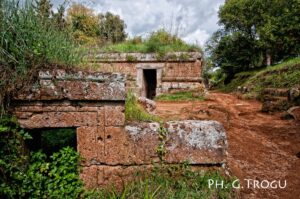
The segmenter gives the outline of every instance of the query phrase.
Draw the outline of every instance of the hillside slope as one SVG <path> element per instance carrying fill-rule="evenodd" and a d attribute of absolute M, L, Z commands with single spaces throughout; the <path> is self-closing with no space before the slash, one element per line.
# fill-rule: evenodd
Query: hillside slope
<path fill-rule="evenodd" d="M 282 63 L 264 68 L 262 69 L 244 72 L 239 73 L 235 75 L 233 80 L 228 84 L 220 87 L 220 90 L 228 92 L 237 91 L 238 87 L 246 87 L 248 91 L 254 95 L 258 95 L 263 89 L 271 87 L 272 88 L 290 88 L 296 86 L 300 84 L 300 57 L 298 57 Z"/>

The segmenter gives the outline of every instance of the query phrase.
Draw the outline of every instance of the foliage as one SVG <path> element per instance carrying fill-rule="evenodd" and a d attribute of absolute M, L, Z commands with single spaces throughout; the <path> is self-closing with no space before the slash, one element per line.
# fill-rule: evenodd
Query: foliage
<path fill-rule="evenodd" d="M 257 92 L 261 91 L 264 88 L 270 87 L 275 88 L 290 88 L 296 85 L 300 85 L 300 58 L 296 58 L 287 61 L 280 64 L 268 67 L 263 70 L 259 71 L 254 75 L 249 78 L 244 85 L 250 87 L 251 87 Z"/>
<path fill-rule="evenodd" d="M 12 118 L 8 116 L 3 116 L 0 120 L 0 198 L 4 198 L 5 196 L 9 198 L 15 198 L 21 191 L 20 185 L 22 180 L 24 176 L 24 172 L 26 171 L 26 164 L 27 158 L 24 153 L 22 146 L 23 142 L 23 139 L 28 139 L 31 137 L 21 129 L 18 125 L 15 118 Z"/>
<path fill-rule="evenodd" d="M 102 190 L 86 193 L 86 198 L 105 198 L 109 199 L 118 198 L 125 198 L 132 199 L 137 198 L 158 199 L 163 198 L 167 199 L 180 198 L 193 198 L 197 199 L 202 198 L 204 199 L 209 198 L 234 198 L 234 193 L 232 190 L 232 183 L 234 179 L 227 178 L 223 176 L 218 172 L 212 172 L 194 171 L 186 164 L 173 166 L 167 165 L 157 165 L 150 174 L 145 176 L 137 174 L 136 179 L 134 182 L 126 186 L 122 192 L 116 192 L 114 189 Z M 224 181 L 224 189 L 217 189 L 214 187 L 208 188 L 208 179 L 220 182 Z"/>
<path fill-rule="evenodd" d="M 256 44 L 256 41 L 238 32 L 233 33 L 227 36 L 225 31 L 220 30 L 219 32 L 214 33 L 212 39 L 207 43 L 206 50 L 210 52 L 211 58 L 215 66 L 219 66 L 226 75 L 227 73 L 227 79 L 231 80 L 233 75 L 241 71 L 246 71 L 261 66 L 263 62 L 263 57 L 259 49 Z"/>
<path fill-rule="evenodd" d="M 126 39 L 127 35 L 125 32 L 126 25 L 125 24 L 123 20 L 117 15 L 115 15 L 109 12 L 106 12 L 108 13 L 98 15 L 99 21 L 99 35 L 104 41 L 109 42 L 115 43 L 124 41 Z"/>
<path fill-rule="evenodd" d="M 276 65 L 245 72 L 237 73 L 229 84 L 225 85 L 221 83 L 216 87 L 222 91 L 231 92 L 236 90 L 238 86 L 244 87 L 251 88 L 252 92 L 251 96 L 258 96 L 261 90 L 268 87 L 275 88 L 290 88 L 300 84 L 300 58 L 296 58 L 289 60 Z"/>
<path fill-rule="evenodd" d="M 50 161 L 47 161 L 46 155 L 41 152 L 35 152 L 31 154 L 29 165 L 24 178 L 22 181 L 22 189 L 21 191 L 22 197 L 43 198 L 78 198 L 83 191 L 83 184 L 79 178 L 78 165 L 79 154 L 69 147 L 66 147 L 55 153 L 50 157 Z"/>
<path fill-rule="evenodd" d="M 63 197 L 74 198 L 78 198 L 83 190 L 83 185 L 79 178 L 78 171 L 78 164 L 79 154 L 69 147 L 61 149 L 59 152 L 52 154 L 49 160 L 48 160 L 46 155 L 41 152 L 32 152 L 29 157 L 24 149 L 24 139 L 31 139 L 30 135 L 20 128 L 15 119 L 7 116 L 1 118 L 0 123 L 0 198 L 59 198 Z"/>
<path fill-rule="evenodd" d="M 69 7 L 67 16 L 67 20 L 71 27 L 73 33 L 76 39 L 80 42 L 86 44 L 86 43 L 91 44 L 112 42 L 112 43 L 124 41 L 127 35 L 126 36 L 125 30 L 126 26 L 123 20 L 117 15 L 111 14 L 113 13 L 108 12 L 104 14 L 97 14 L 99 15 L 94 14 L 94 10 L 84 6 L 84 5 L 75 3 Z"/>
<path fill-rule="evenodd" d="M 140 37 L 136 37 L 132 39 L 130 39 L 124 42 L 113 45 L 108 45 L 101 49 L 101 51 L 106 52 L 112 52 L 127 53 L 134 52 L 149 53 L 153 52 L 157 53 L 164 54 L 168 52 L 192 52 L 201 51 L 200 47 L 194 45 L 190 45 L 186 43 L 178 37 L 169 33 L 163 29 L 159 30 L 151 33 L 150 36 L 145 39 L 143 39 Z"/>
<path fill-rule="evenodd" d="M 204 96 L 202 95 L 200 95 L 194 92 L 188 91 L 184 91 L 186 92 L 179 92 L 167 94 L 163 94 L 156 97 L 155 99 L 159 101 L 187 101 L 204 100 Z"/>
<path fill-rule="evenodd" d="M 53 6 L 50 1 L 51 0 L 35 0 L 35 4 L 36 4 L 35 6 L 37 13 L 39 17 L 43 18 L 43 20 L 49 19 L 52 13 L 52 6 Z"/>
<path fill-rule="evenodd" d="M 298 25 L 300 22 L 300 17 L 299 12 L 300 8 L 299 0 L 287 0 L 289 1 L 273 0 L 264 1 L 256 0 L 231 0 L 226 2 L 219 10 L 219 23 L 224 27 L 215 33 L 211 38 L 207 44 L 206 50 L 214 63 L 215 67 L 220 67 L 227 76 L 225 80 L 225 84 L 229 83 L 235 74 L 242 71 L 246 71 L 265 66 L 272 62 L 275 63 L 290 57 L 297 57 L 300 53 L 300 29 Z"/>
<path fill-rule="evenodd" d="M 132 92 L 128 92 L 125 104 L 125 115 L 126 121 L 147 121 L 145 122 L 154 121 L 160 121 L 160 118 L 157 117 L 146 112 L 138 103 L 136 98 Z"/>
<path fill-rule="evenodd" d="M 58 64 L 72 65 L 77 63 L 81 60 L 77 50 L 77 46 L 74 42 L 69 34 L 63 31 L 58 30 L 55 25 L 39 16 L 38 12 L 36 11 L 35 6 L 31 1 L 27 0 L 22 4 L 19 4 L 15 1 L 4 0 L 0 2 L 1 11 L 0 24 L 0 88 L 2 92 L 0 94 L 0 103 L 2 108 L 4 98 L 12 94 L 13 91 L 20 89 L 27 84 L 25 81 L 29 82 L 33 79 L 34 73 L 32 72 L 39 68 L 54 67 Z"/>

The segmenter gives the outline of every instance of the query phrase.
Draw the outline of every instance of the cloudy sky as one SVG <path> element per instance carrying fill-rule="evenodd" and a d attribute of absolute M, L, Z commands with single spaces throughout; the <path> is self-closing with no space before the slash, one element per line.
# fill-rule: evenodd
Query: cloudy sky
<path fill-rule="evenodd" d="M 188 42 L 203 45 L 205 42 L 214 31 L 218 29 L 218 19 L 217 14 L 219 7 L 223 4 L 225 0 L 72 0 L 74 1 L 81 2 L 99 12 L 105 12 L 109 11 L 115 14 L 120 15 L 122 19 L 124 19 L 127 26 L 127 31 L 131 37 L 137 35 L 146 36 L 151 32 L 160 28 L 164 28 L 174 33 L 178 32 L 183 39 Z M 55 6 L 63 2 L 63 0 L 52 0 Z"/>

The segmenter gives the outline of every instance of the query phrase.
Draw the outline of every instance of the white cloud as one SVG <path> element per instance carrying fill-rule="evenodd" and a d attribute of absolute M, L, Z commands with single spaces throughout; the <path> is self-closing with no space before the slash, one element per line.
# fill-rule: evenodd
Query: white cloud
<path fill-rule="evenodd" d="M 210 36 L 205 30 L 203 30 L 197 29 L 197 30 L 189 34 L 184 37 L 183 36 L 183 40 L 187 42 L 187 43 L 196 44 L 201 45 L 199 46 L 204 46 L 205 43 Z"/>
<path fill-rule="evenodd" d="M 130 36 L 139 35 L 144 36 L 153 31 L 163 27 L 174 32 L 177 27 L 180 26 L 180 36 L 186 41 L 190 43 L 194 43 L 198 42 L 202 46 L 210 35 L 219 28 L 218 23 L 218 18 L 217 14 L 219 6 L 223 4 L 225 0 L 158 0 L 160 1 L 152 0 L 85 0 L 83 1 L 77 0 L 86 4 L 99 12 L 105 12 L 109 11 L 120 16 L 124 19 L 127 26 L 127 31 Z M 57 5 L 63 0 L 53 0 L 54 4 Z"/>

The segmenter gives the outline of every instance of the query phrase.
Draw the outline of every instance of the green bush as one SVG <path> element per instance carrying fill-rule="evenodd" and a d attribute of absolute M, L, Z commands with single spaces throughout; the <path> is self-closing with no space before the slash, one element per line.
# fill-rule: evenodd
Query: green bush
<path fill-rule="evenodd" d="M 29 166 L 22 181 L 22 185 L 21 194 L 19 194 L 23 197 L 40 198 L 78 198 L 83 192 L 83 184 L 79 178 L 78 165 L 79 154 L 73 149 L 69 147 L 65 147 L 58 152 L 53 154 L 50 158 L 50 161 L 47 161 L 47 156 L 41 152 L 35 152 L 31 154 L 30 159 Z"/>
<path fill-rule="evenodd" d="M 33 152 L 29 155 L 26 155 L 24 148 L 24 139 L 30 139 L 29 134 L 24 132 L 17 124 L 16 119 L 8 117 L 3 117 L 0 121 L 0 198 L 77 198 L 83 193 L 83 184 L 79 178 L 78 164 L 79 154 L 70 147 L 63 148 L 58 152 L 51 155 L 49 160 L 43 152 Z"/>
<path fill-rule="evenodd" d="M 0 198 L 16 198 L 21 191 L 20 186 L 25 172 L 27 167 L 26 164 L 28 157 L 24 153 L 22 145 L 24 139 L 28 139 L 31 137 L 21 129 L 18 125 L 15 118 L 12 118 L 8 116 L 3 116 L 0 120 Z"/>

